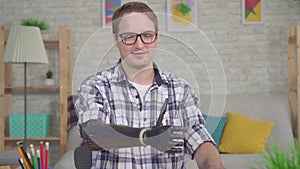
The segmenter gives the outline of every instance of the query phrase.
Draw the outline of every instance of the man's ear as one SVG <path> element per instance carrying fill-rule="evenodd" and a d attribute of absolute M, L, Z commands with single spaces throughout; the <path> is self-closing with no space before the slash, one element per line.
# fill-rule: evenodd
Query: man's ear
<path fill-rule="evenodd" d="M 113 36 L 114 42 L 116 47 L 119 48 L 119 44 L 118 37 L 115 33 Z"/>

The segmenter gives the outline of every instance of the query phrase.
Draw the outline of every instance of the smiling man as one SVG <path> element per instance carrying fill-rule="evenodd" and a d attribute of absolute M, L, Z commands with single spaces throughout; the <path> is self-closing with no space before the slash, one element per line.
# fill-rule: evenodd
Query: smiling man
<path fill-rule="evenodd" d="M 114 14 L 112 27 L 115 44 L 118 48 L 121 56 L 119 62 L 113 67 L 108 70 L 100 72 L 86 79 L 78 92 L 80 99 L 75 103 L 82 135 L 86 142 L 92 142 L 97 144 L 96 149 L 93 145 L 92 168 L 97 169 L 143 168 L 158 169 L 164 168 L 169 169 L 186 169 L 185 156 L 196 160 L 198 167 L 202 169 L 223 169 L 219 155 L 212 138 L 204 126 L 205 122 L 200 111 L 198 100 L 193 91 L 186 81 L 158 68 L 153 61 L 159 37 L 157 16 L 146 4 L 139 2 L 129 2 L 120 7 Z"/>

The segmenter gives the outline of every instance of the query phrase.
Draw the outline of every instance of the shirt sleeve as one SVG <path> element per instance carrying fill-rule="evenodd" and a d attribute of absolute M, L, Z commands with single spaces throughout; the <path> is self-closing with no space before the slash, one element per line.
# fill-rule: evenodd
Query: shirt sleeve
<path fill-rule="evenodd" d="M 78 125 L 82 124 L 83 123 L 92 119 L 100 119 L 104 121 L 106 121 L 108 115 L 107 111 L 108 113 L 107 99 L 105 99 L 104 90 L 104 88 L 101 88 L 101 83 L 99 83 L 96 79 L 96 77 L 90 77 L 84 81 L 81 86 L 78 92 L 78 98 L 75 104 L 75 108 L 77 113 L 78 119 Z"/>
<path fill-rule="evenodd" d="M 202 115 L 199 104 L 198 99 L 190 87 L 189 87 L 187 88 L 186 89 L 187 93 L 184 99 L 183 103 L 185 114 L 187 115 L 185 120 L 186 122 L 185 126 L 186 125 L 188 129 L 186 133 L 185 140 L 186 138 L 185 147 L 185 151 L 188 156 L 192 159 L 194 158 L 194 154 L 196 150 L 199 146 L 200 145 L 205 142 L 211 142 L 215 144 L 215 143 L 212 137 L 205 127 L 205 121 L 203 116 Z"/>

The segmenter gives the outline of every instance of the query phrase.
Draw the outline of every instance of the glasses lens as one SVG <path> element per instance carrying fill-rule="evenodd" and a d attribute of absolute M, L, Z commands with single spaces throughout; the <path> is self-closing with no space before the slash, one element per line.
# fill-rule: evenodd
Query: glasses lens
<path fill-rule="evenodd" d="M 129 45 L 134 44 L 137 38 L 137 34 L 133 33 L 123 33 L 125 34 L 120 34 L 120 39 L 121 37 L 122 42 Z"/>
<path fill-rule="evenodd" d="M 153 43 L 156 39 L 156 32 L 145 32 L 141 34 L 142 41 L 147 44 Z"/>

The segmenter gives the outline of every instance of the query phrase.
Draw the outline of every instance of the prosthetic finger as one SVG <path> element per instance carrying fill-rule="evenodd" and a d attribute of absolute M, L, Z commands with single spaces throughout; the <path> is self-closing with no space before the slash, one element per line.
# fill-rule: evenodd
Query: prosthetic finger
<path fill-rule="evenodd" d="M 182 139 L 183 141 L 184 137 L 184 134 L 171 134 L 170 137 L 172 139 Z"/>
<path fill-rule="evenodd" d="M 172 126 L 172 130 L 171 128 L 172 132 L 186 132 L 187 130 L 185 127 L 181 126 Z"/>
<path fill-rule="evenodd" d="M 177 143 L 176 141 L 176 146 L 184 146 L 184 142 L 182 141 L 178 141 Z"/>
<path fill-rule="evenodd" d="M 182 148 L 173 148 L 167 151 L 165 152 L 168 153 L 182 153 L 183 152 Z"/>
<path fill-rule="evenodd" d="M 175 146 L 183 146 L 184 144 L 184 142 L 179 140 L 175 140 L 171 142 L 170 141 L 170 145 Z"/>

